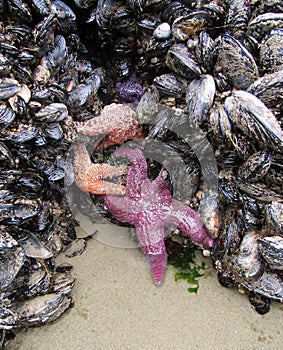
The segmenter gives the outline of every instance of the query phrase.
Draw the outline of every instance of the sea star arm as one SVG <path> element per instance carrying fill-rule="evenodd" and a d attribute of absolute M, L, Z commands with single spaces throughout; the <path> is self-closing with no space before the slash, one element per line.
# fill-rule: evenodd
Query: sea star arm
<path fill-rule="evenodd" d="M 137 213 L 137 209 L 135 205 L 132 201 L 128 201 L 125 197 L 119 197 L 111 195 L 105 195 L 104 197 L 103 195 L 104 202 L 108 209 L 111 213 L 113 217 L 120 221 L 125 223 L 126 222 L 134 225 L 136 222 Z"/>
<path fill-rule="evenodd" d="M 126 187 L 118 184 L 112 183 L 108 181 L 103 181 L 104 178 L 109 178 L 127 173 L 127 167 L 125 166 L 116 167 L 105 163 L 101 164 L 95 164 L 91 162 L 89 155 L 84 144 L 79 144 L 75 146 L 74 165 L 75 180 L 77 185 L 81 190 L 85 192 L 89 192 L 93 194 L 106 194 L 123 195 L 126 191 Z"/>
<path fill-rule="evenodd" d="M 149 257 L 152 275 L 152 277 L 156 285 L 160 285 L 162 284 L 167 265 L 167 255 L 165 246 L 164 241 L 164 227 L 160 226 L 159 227 L 149 226 L 147 227 L 144 226 L 136 228 L 136 234 L 142 249 L 143 253 Z"/>
<path fill-rule="evenodd" d="M 142 190 L 141 190 L 143 182 L 147 179 L 147 164 L 146 159 L 143 155 L 140 149 L 136 148 L 132 148 L 120 147 L 114 154 L 115 156 L 120 157 L 127 157 L 131 161 L 131 165 L 128 171 L 127 178 L 127 198 L 136 199 L 140 199 Z"/>
<path fill-rule="evenodd" d="M 119 145 L 125 143 L 125 141 L 130 140 L 138 139 L 142 138 L 143 134 L 143 131 L 141 126 L 135 121 L 133 121 L 132 125 L 127 128 L 129 129 L 116 129 L 112 132 L 109 132 L 105 138 L 98 144 L 97 148 L 98 150 L 107 148 L 114 145 Z"/>
<path fill-rule="evenodd" d="M 213 238 L 209 237 L 204 228 L 202 223 L 199 218 L 196 212 L 188 206 L 177 200 L 173 199 L 169 207 L 169 210 L 165 217 L 167 224 L 172 224 L 176 226 L 192 239 L 194 242 L 202 244 L 209 247 L 212 247 L 214 243 Z"/>
<path fill-rule="evenodd" d="M 105 106 L 101 111 L 100 116 L 95 117 L 85 122 L 79 123 L 80 122 L 75 123 L 75 127 L 77 132 L 90 136 L 105 135 L 115 131 L 119 131 L 120 130 L 124 132 L 131 128 L 136 120 L 136 114 L 129 106 L 125 106 L 121 104 L 112 103 L 112 104 Z"/>

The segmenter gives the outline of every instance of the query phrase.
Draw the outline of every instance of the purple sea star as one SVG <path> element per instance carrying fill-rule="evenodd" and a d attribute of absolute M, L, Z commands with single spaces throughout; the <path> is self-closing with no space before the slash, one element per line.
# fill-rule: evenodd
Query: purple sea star
<path fill-rule="evenodd" d="M 104 196 L 104 201 L 108 209 L 117 220 L 135 225 L 137 237 L 143 251 L 150 259 L 151 269 L 154 282 L 158 285 L 162 284 L 167 264 L 167 255 L 164 242 L 164 227 L 170 225 L 176 226 L 180 229 L 194 241 L 209 247 L 213 246 L 213 240 L 207 234 L 196 212 L 180 201 L 173 199 L 169 189 L 169 182 L 162 177 L 162 170 L 153 182 L 147 176 L 147 164 L 146 159 L 141 151 L 137 148 L 133 149 L 122 147 L 115 152 L 115 156 L 126 156 L 131 162 L 127 177 L 126 195 L 123 197 L 108 195 Z"/>
<path fill-rule="evenodd" d="M 121 103 L 125 104 L 126 103 L 135 103 L 139 102 L 143 94 L 144 93 L 141 85 L 136 82 L 136 78 L 134 74 L 130 79 L 125 82 L 121 83 L 117 83 L 116 86 Z"/>

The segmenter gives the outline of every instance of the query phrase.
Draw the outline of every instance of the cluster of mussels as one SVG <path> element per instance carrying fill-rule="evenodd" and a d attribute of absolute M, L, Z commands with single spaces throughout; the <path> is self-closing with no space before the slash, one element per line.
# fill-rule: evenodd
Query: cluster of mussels
<path fill-rule="evenodd" d="M 282 212 L 283 147 L 282 116 L 283 82 L 283 8 L 281 0 L 213 0 L 181 1 L 159 0 L 64 0 L 0 0 L 0 272 L 0 346 L 12 329 L 50 322 L 58 318 L 72 303 L 69 296 L 74 280 L 55 266 L 54 257 L 76 238 L 73 219 L 66 200 L 64 182 L 65 175 L 73 173 L 65 157 L 75 134 L 74 122 L 86 121 L 97 115 L 104 106 L 114 102 L 137 102 L 137 116 L 145 137 L 164 144 L 164 163 L 171 156 L 184 160 L 188 182 L 187 193 L 177 166 L 172 168 L 170 174 L 173 185 L 180 182 L 181 193 L 175 194 L 196 209 L 202 190 L 203 166 L 194 151 L 201 141 L 196 137 L 183 135 L 182 129 L 193 122 L 202 130 L 212 147 L 219 171 L 219 195 L 207 198 L 207 208 L 203 214 L 205 227 L 215 242 L 212 255 L 220 282 L 226 286 L 236 286 L 247 293 L 258 311 L 264 313 L 268 311 L 270 300 L 283 301 L 283 284 L 282 279 L 283 261 Z M 91 159 L 95 162 L 101 161 L 101 153 L 97 151 Z M 73 183 L 73 177 L 69 176 L 67 182 Z M 86 210 L 91 207 L 89 203 L 85 203 Z"/>

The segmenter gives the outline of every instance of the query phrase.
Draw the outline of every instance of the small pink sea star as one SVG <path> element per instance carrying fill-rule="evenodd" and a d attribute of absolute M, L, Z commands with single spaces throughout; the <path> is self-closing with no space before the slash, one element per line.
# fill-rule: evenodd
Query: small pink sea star
<path fill-rule="evenodd" d="M 101 115 L 82 123 L 77 122 L 74 126 L 75 126 L 77 132 L 90 136 L 107 135 L 98 145 L 96 149 L 104 149 L 113 145 L 119 145 L 130 139 L 138 139 L 143 137 L 142 128 L 137 121 L 136 113 L 128 106 L 120 104 L 113 103 L 106 106 L 101 110 Z"/>
<path fill-rule="evenodd" d="M 194 241 L 209 247 L 213 246 L 213 241 L 207 234 L 196 212 L 180 201 L 173 199 L 169 189 L 168 181 L 162 178 L 162 170 L 155 180 L 151 181 L 147 176 L 147 164 L 146 159 L 143 154 L 138 148 L 132 149 L 123 147 L 119 149 L 115 152 L 115 156 L 126 156 L 131 162 L 127 177 L 126 195 L 122 197 L 107 195 L 104 196 L 104 201 L 108 209 L 116 219 L 122 222 L 126 222 L 134 225 L 136 229 L 136 233 L 143 252 L 150 258 L 151 269 L 154 282 L 158 285 L 162 284 L 167 264 L 167 255 L 164 242 L 164 227 L 170 225 L 175 225 L 180 229 Z"/>

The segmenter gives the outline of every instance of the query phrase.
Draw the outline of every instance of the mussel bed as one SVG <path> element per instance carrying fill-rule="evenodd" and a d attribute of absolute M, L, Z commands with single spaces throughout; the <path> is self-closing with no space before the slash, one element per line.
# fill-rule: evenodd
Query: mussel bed
<path fill-rule="evenodd" d="M 246 293 L 255 309 L 262 314 L 267 312 L 271 301 L 283 302 L 283 199 L 282 195 L 283 161 L 282 101 L 283 97 L 283 9 L 281 1 L 211 0 L 190 1 L 150 0 L 75 0 L 71 1 L 49 0 L 0 0 L 0 291 L 0 347 L 14 335 L 14 330 L 52 322 L 73 304 L 71 292 L 74 281 L 69 263 L 57 266 L 55 256 L 70 249 L 73 255 L 82 253 L 88 239 L 76 238 L 77 223 L 70 208 L 71 202 L 93 221 L 102 219 L 101 215 L 113 221 L 98 195 L 85 196 L 76 188 L 72 166 L 68 160 L 72 158 L 72 144 L 78 140 L 76 125 L 97 116 L 104 107 L 112 103 L 130 104 L 135 111 L 145 139 L 153 140 L 164 147 L 152 150 L 152 157 L 148 157 L 149 177 L 154 179 L 162 166 L 155 161 L 156 157 L 174 165 L 169 172 L 175 196 L 197 210 L 202 205 L 204 226 L 216 243 L 209 253 L 213 261 L 219 281 L 224 287 L 235 287 Z M 174 254 L 189 242 L 180 232 L 173 231 L 166 240 L 168 254 Z M 195 151 L 207 147 L 212 150 L 217 170 L 216 176 Z M 112 145 L 106 149 L 95 149 L 91 158 L 93 163 L 105 162 L 116 147 Z M 205 180 L 217 183 L 217 192 L 203 199 Z M 183 126 L 192 125 L 188 130 L 199 130 L 199 135 L 183 134 Z M 98 140 L 81 134 L 79 138 L 89 145 Z M 181 158 L 184 169 L 176 166 Z"/>

